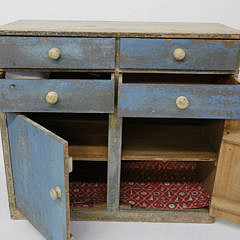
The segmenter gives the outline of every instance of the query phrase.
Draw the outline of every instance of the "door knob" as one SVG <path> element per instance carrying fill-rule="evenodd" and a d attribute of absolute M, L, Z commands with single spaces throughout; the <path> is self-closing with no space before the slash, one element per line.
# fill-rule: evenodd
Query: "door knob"
<path fill-rule="evenodd" d="M 50 104 L 56 104 L 58 100 L 58 94 L 56 92 L 52 91 L 51 91 L 47 93 L 46 98 L 46 102 Z"/>
<path fill-rule="evenodd" d="M 58 60 L 61 56 L 61 52 L 59 48 L 52 48 L 48 51 L 48 55 L 50 59 L 54 60 Z"/>
<path fill-rule="evenodd" d="M 176 106 L 180 109 L 186 109 L 190 104 L 189 100 L 184 96 L 179 96 L 178 98 L 177 96 L 176 102 Z"/>
<path fill-rule="evenodd" d="M 61 198 L 62 197 L 62 193 L 60 187 L 57 186 L 54 190 L 54 188 L 50 189 L 50 197 L 53 199 L 51 200 L 56 200 Z"/>
<path fill-rule="evenodd" d="M 173 54 L 174 58 L 178 61 L 181 61 L 185 58 L 186 54 L 184 50 L 180 48 L 178 48 L 174 50 Z"/>

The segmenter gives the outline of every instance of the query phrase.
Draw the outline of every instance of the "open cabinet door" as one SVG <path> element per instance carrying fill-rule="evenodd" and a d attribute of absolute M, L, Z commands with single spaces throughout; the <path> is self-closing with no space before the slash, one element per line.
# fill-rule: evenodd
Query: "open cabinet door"
<path fill-rule="evenodd" d="M 7 113 L 7 118 L 11 158 L 16 202 L 17 207 L 21 212 L 44 237 L 49 240 L 68 240 L 70 237 L 69 229 L 70 219 L 69 205 L 68 160 L 68 143 L 64 140 L 28 118 L 22 115 L 11 113 Z"/>
<path fill-rule="evenodd" d="M 214 217 L 218 217 L 226 220 L 240 224 L 240 129 L 231 129 L 226 128 L 223 137 L 221 145 L 217 168 L 212 198 L 210 209 L 210 215 Z M 238 119 L 234 123 L 240 123 Z"/>

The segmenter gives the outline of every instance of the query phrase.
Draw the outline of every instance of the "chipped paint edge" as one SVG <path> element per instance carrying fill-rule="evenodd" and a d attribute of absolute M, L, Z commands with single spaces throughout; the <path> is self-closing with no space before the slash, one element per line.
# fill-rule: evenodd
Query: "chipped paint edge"
<path fill-rule="evenodd" d="M 13 177 L 12 172 L 11 158 L 10 153 L 10 149 L 8 133 L 8 128 L 6 114 L 7 113 L 0 113 L 1 129 L 1 137 L 2 141 L 3 155 L 5 170 L 6 179 L 8 195 L 8 199 L 9 205 L 10 215 L 11 219 L 20 220 L 26 219 L 22 213 L 17 209 L 16 203 L 16 199 L 15 194 Z"/>

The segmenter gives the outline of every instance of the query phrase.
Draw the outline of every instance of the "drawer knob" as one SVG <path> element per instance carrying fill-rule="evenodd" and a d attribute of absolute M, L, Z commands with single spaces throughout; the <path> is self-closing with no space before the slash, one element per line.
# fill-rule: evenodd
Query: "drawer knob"
<path fill-rule="evenodd" d="M 46 102 L 50 104 L 56 104 L 58 100 L 58 94 L 56 92 L 52 91 L 50 92 L 48 92 L 46 96 Z"/>
<path fill-rule="evenodd" d="M 179 96 L 178 98 L 177 96 L 176 102 L 176 106 L 180 109 L 186 109 L 190 104 L 188 100 L 185 96 Z"/>
<path fill-rule="evenodd" d="M 61 57 L 61 53 L 59 48 L 51 48 L 48 52 L 48 54 L 49 58 L 53 60 L 57 60 Z"/>
<path fill-rule="evenodd" d="M 60 187 L 56 187 L 54 190 L 53 187 L 50 191 L 50 197 L 53 199 L 51 200 L 56 200 L 61 198 L 62 197 L 62 193 Z"/>
<path fill-rule="evenodd" d="M 184 50 L 180 48 L 178 48 L 174 50 L 173 54 L 174 58 L 178 61 L 181 61 L 185 58 L 186 54 Z"/>

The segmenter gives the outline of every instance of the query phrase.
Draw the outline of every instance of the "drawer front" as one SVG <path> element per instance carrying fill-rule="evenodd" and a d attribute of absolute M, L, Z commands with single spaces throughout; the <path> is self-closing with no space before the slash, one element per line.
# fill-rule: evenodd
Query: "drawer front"
<path fill-rule="evenodd" d="M 145 117 L 168 118 L 201 118 L 224 119 L 240 119 L 240 85 L 194 85 L 146 84 L 121 84 L 119 88 L 118 115 L 122 117 Z"/>
<path fill-rule="evenodd" d="M 113 112 L 114 108 L 114 82 L 110 80 L 0 80 L 0 112 L 56 112 L 91 113 L 105 113 Z"/>
<path fill-rule="evenodd" d="M 34 68 L 39 69 L 43 68 L 58 69 L 114 69 L 115 44 L 115 39 L 87 38 L 65 38 L 43 37 L 0 37 L 0 68 Z"/>
<path fill-rule="evenodd" d="M 173 70 L 209 70 L 233 71 L 237 69 L 238 63 L 238 58 L 240 42 L 239 41 L 225 40 L 219 40 L 215 41 L 211 40 L 200 40 L 154 39 L 120 39 L 120 68 L 127 69 L 150 69 Z"/>

